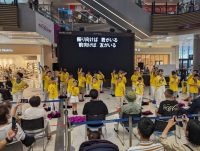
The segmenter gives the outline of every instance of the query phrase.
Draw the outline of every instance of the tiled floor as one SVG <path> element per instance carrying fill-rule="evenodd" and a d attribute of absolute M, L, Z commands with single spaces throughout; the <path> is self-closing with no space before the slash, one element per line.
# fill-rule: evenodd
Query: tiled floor
<path fill-rule="evenodd" d="M 118 145 L 120 150 L 121 151 L 126 151 L 129 146 L 129 136 L 127 132 L 125 135 L 125 143 L 124 147 L 117 137 L 113 129 L 114 127 L 114 123 L 108 123 L 110 124 L 106 124 L 107 132 L 107 134 L 106 139 Z M 80 126 L 72 129 L 72 133 L 71 134 L 72 136 L 71 143 L 75 151 L 78 151 L 80 144 L 85 141 L 85 126 Z M 109 92 L 109 89 L 105 89 L 105 92 L 102 94 L 100 94 L 100 99 L 104 101 L 106 104 L 109 110 L 109 112 L 113 112 L 115 111 L 117 106 L 118 106 L 118 100 L 114 97 L 111 96 Z M 50 141 L 47 146 L 47 151 L 54 151 L 55 147 L 55 136 L 54 134 L 52 138 Z M 153 117 L 155 114 L 155 108 L 154 105 L 150 104 L 151 105 L 145 106 L 143 107 L 143 111 L 150 110 L 154 113 Z M 86 101 L 78 104 L 78 112 L 80 116 L 82 113 L 83 107 L 85 103 L 85 102 L 89 101 L 89 98 L 86 98 Z M 32 93 L 31 93 L 24 93 L 29 95 L 25 96 L 27 98 L 34 94 L 34 95 L 38 95 L 42 96 L 43 95 L 39 92 L 41 91 L 36 89 L 34 90 L 33 88 Z M 39 142 L 34 150 L 38 151 L 42 150 L 42 145 L 41 143 L 42 141 Z M 132 141 L 133 145 L 134 145 L 138 143 L 138 140 L 134 135 Z M 180 101 L 187 97 L 187 95 L 184 95 L 180 94 L 178 101 Z M 118 115 L 118 113 L 107 118 L 108 119 L 112 119 L 119 118 Z M 145 97 L 149 98 L 148 91 L 148 87 L 145 91 Z M 57 121 L 56 119 L 50 121 L 50 124 L 57 124 Z M 119 133 L 122 137 L 122 127 L 120 127 L 119 129 Z M 57 129 L 55 128 L 57 127 L 53 126 L 51 127 L 53 131 Z M 135 127 L 134 132 L 137 133 L 137 129 Z M 69 111 L 69 116 L 71 116 L 71 111 Z M 155 139 L 155 137 L 152 137 L 152 139 Z M 27 92 L 29 91 L 30 92 L 30 90 L 27 90 Z M 63 123 L 58 123 L 58 124 L 62 124 Z"/>

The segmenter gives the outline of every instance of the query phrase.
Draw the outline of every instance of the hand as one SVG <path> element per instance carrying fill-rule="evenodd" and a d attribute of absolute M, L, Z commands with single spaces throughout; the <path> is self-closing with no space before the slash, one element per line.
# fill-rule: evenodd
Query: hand
<path fill-rule="evenodd" d="M 167 126 L 169 128 L 173 127 L 176 123 L 175 116 L 173 116 L 172 119 L 169 120 Z"/>
<path fill-rule="evenodd" d="M 184 123 L 188 123 L 189 119 L 187 116 L 187 115 L 184 114 L 182 117 L 183 124 Z"/>
<path fill-rule="evenodd" d="M 17 101 L 17 103 L 15 107 L 16 108 L 18 108 L 19 106 L 23 106 L 21 105 L 24 104 L 19 101 Z"/>
<path fill-rule="evenodd" d="M 7 137 L 10 141 L 11 140 L 16 136 L 17 132 L 17 130 L 14 130 L 10 129 L 7 133 Z"/>

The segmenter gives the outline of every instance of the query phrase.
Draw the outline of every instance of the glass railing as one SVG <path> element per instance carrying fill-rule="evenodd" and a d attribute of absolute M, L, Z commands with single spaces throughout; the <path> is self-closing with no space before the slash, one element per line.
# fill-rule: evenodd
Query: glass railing
<path fill-rule="evenodd" d="M 17 5 L 19 3 L 28 3 L 28 0 L 0 0 L 0 4 L 3 5 Z"/>
<path fill-rule="evenodd" d="M 145 3 L 145 1 L 143 0 L 135 0 L 135 3 L 145 11 L 150 12 L 153 14 L 177 14 L 188 13 L 193 12 L 200 11 L 200 0 L 193 0 L 187 1 L 189 0 L 181 0 L 177 3 L 173 2 L 160 2 L 152 1 L 152 3 Z"/>

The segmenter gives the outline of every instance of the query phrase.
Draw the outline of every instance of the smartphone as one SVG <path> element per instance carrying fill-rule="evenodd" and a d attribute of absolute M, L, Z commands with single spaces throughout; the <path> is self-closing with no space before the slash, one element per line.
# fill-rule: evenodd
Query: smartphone
<path fill-rule="evenodd" d="M 12 117 L 12 130 L 16 130 L 16 118 L 14 117 Z"/>
<path fill-rule="evenodd" d="M 21 99 L 21 103 L 28 103 L 28 99 Z"/>

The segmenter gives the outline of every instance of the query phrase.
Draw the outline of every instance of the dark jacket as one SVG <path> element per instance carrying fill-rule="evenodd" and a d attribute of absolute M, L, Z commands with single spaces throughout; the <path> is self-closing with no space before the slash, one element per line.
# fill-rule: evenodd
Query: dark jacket
<path fill-rule="evenodd" d="M 92 140 L 90 141 L 89 141 L 82 143 L 79 149 L 79 151 L 119 151 L 119 150 L 118 146 L 117 146 L 111 142 L 106 140 Z"/>

